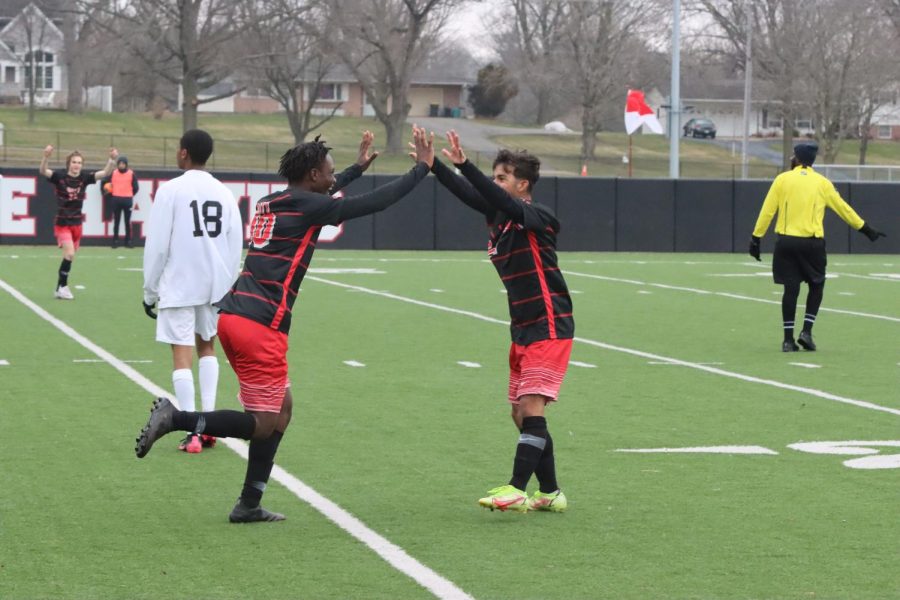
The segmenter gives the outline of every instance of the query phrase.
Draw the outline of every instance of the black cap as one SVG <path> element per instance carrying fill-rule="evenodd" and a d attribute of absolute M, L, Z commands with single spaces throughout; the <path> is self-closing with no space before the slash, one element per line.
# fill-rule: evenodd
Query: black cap
<path fill-rule="evenodd" d="M 819 148 L 817 143 L 813 141 L 809 141 L 807 142 L 801 142 L 794 146 L 794 155 L 801 165 L 810 166 L 814 163 Z"/>
<path fill-rule="evenodd" d="M 128 160 L 127 156 L 123 155 L 119 155 L 116 164 L 124 162 L 127 166 L 128 164 Z"/>

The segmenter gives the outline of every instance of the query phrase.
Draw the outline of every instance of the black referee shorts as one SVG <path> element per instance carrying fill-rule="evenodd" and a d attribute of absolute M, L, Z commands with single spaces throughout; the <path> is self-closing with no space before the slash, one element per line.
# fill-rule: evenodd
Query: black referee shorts
<path fill-rule="evenodd" d="M 773 256 L 773 272 L 774 282 L 778 284 L 801 283 L 816 284 L 825 282 L 826 265 L 827 263 L 825 238 L 811 238 L 780 235 L 776 243 Z"/>

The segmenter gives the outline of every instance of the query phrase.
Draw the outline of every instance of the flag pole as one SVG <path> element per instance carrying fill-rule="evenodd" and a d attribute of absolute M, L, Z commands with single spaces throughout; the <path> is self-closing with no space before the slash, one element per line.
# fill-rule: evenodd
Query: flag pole
<path fill-rule="evenodd" d="M 628 138 L 628 177 L 631 178 L 632 176 L 632 141 L 633 135 L 629 133 Z"/>

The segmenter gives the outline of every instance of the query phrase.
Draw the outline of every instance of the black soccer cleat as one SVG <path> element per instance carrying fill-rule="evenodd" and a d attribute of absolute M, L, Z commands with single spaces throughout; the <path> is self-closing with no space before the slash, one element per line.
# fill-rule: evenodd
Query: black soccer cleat
<path fill-rule="evenodd" d="M 269 511 L 260 506 L 250 508 L 243 505 L 239 500 L 229 515 L 229 522 L 234 523 L 271 522 L 282 521 L 287 518 L 282 514 Z"/>
<path fill-rule="evenodd" d="M 173 422 L 173 418 L 177 410 L 167 398 L 157 398 L 150 412 L 150 416 L 147 423 L 136 439 L 135 453 L 138 458 L 142 458 L 148 453 L 155 441 L 172 431 L 174 426 Z"/>
<path fill-rule="evenodd" d="M 784 340 L 782 346 L 782 352 L 795 352 L 799 350 L 799 346 L 792 340 Z"/>
<path fill-rule="evenodd" d="M 797 341 L 805 350 L 810 351 L 816 351 L 817 347 L 812 338 L 811 332 L 807 331 L 801 331 L 798 337 Z"/>

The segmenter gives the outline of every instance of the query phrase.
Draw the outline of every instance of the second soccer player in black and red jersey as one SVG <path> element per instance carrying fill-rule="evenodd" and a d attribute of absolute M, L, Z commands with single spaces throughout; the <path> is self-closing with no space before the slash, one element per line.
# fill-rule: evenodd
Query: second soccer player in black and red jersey
<path fill-rule="evenodd" d="M 512 406 L 512 418 L 520 433 L 516 450 L 512 476 L 508 484 L 492 489 L 478 503 L 485 508 L 518 511 L 536 510 L 560 512 L 567 508 L 567 500 L 557 484 L 553 446 L 545 415 L 545 406 L 556 400 L 567 369 L 574 333 L 572 302 L 557 261 L 556 241 L 560 225 L 550 208 L 532 202 L 532 190 L 539 177 L 540 161 L 530 153 L 501 150 L 493 163 L 493 181 L 466 159 L 457 134 L 451 130 L 447 135 L 451 147 L 441 151 L 462 173 L 462 178 L 436 159 L 432 168 L 441 183 L 466 204 L 485 215 L 490 231 L 488 254 L 506 289 L 511 320 L 510 374 L 508 399 Z M 526 493 L 527 483 L 534 473 L 541 487 L 529 498 Z"/>
<path fill-rule="evenodd" d="M 424 130 L 413 127 L 416 165 L 403 176 L 366 194 L 336 199 L 327 194 L 338 190 L 360 175 L 375 156 L 368 153 L 373 137 L 368 131 L 364 135 L 358 162 L 336 177 L 333 160 L 324 142 L 319 140 L 298 145 L 285 153 L 281 159 L 279 174 L 288 180 L 288 188 L 259 200 L 251 225 L 251 241 L 243 269 L 232 289 L 217 305 L 221 310 L 218 326 L 219 338 L 240 385 L 239 399 L 246 412 L 223 410 L 195 413 L 177 411 L 167 399 L 157 399 L 148 422 L 137 439 L 136 453 L 139 458 L 145 456 L 155 441 L 170 431 L 185 431 L 221 437 L 236 437 L 250 440 L 247 472 L 240 497 L 228 518 L 233 522 L 280 521 L 285 516 L 263 509 L 260 502 L 272 469 L 277 448 L 291 419 L 292 407 L 286 352 L 292 310 L 303 278 L 311 261 L 321 228 L 384 210 L 411 191 L 428 173 L 434 159 L 433 143 Z"/>

